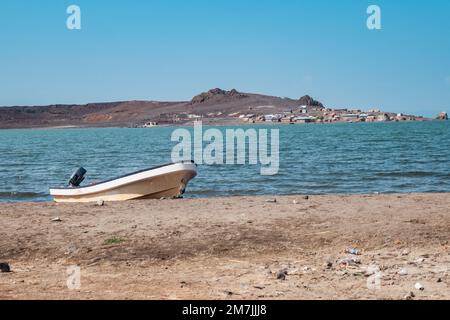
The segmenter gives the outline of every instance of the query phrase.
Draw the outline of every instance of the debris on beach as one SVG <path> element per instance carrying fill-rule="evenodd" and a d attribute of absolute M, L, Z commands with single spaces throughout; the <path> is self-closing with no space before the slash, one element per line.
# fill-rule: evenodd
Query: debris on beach
<path fill-rule="evenodd" d="M 420 283 L 418 281 L 415 285 L 415 289 L 422 291 L 425 289 L 423 285 Z"/>
<path fill-rule="evenodd" d="M 424 262 L 425 260 L 425 258 L 421 258 L 423 257 L 419 258 L 415 261 L 415 262 L 419 264 Z"/>
<path fill-rule="evenodd" d="M 346 252 L 353 255 L 359 255 L 361 254 L 360 250 L 359 250 L 355 248 L 347 248 Z"/>
<path fill-rule="evenodd" d="M 96 206 L 104 206 L 105 202 L 103 200 L 99 200 L 96 202 Z"/>
<path fill-rule="evenodd" d="M 306 194 L 303 198 L 306 200 L 309 200 L 309 196 L 307 195 Z"/>
<path fill-rule="evenodd" d="M 56 217 L 52 219 L 51 218 L 51 222 L 60 222 L 63 220 L 59 217 Z"/>
<path fill-rule="evenodd" d="M 295 205 L 299 203 L 298 202 L 295 198 L 295 200 L 292 201 L 294 202 L 291 202 Z"/>
<path fill-rule="evenodd" d="M 264 202 L 268 203 L 277 203 L 277 199 L 273 198 L 275 199 L 269 199 Z"/>
<path fill-rule="evenodd" d="M 441 283 L 443 281 L 442 278 L 438 278 L 437 281 L 437 283 Z"/>
<path fill-rule="evenodd" d="M 3 263 L 0 263 L 0 272 L 4 273 L 8 273 L 11 272 L 11 269 L 9 264 L 5 262 L 1 262 Z"/>

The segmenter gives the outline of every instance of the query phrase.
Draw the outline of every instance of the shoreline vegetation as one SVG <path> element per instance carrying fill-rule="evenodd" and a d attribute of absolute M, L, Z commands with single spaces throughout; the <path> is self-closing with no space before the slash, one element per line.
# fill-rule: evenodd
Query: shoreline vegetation
<path fill-rule="evenodd" d="M 103 204 L 1 203 L 2 221 L 0 242 L 1 262 L 8 263 L 11 272 L 0 272 L 0 299 L 237 299 L 428 299 L 450 299 L 450 246 L 448 236 L 450 232 L 450 193 L 431 194 L 389 194 L 314 196 L 272 196 L 136 201 Z M 74 290 L 67 288 L 67 267 L 80 266 L 81 288 Z"/>
<path fill-rule="evenodd" d="M 158 126 L 185 126 L 190 125 L 195 121 L 201 120 L 204 125 L 282 124 L 328 123 L 385 122 L 416 121 L 428 121 L 433 119 L 417 115 L 412 115 L 382 111 L 376 107 L 367 110 L 363 110 L 347 107 L 326 107 L 322 103 L 307 95 L 297 99 L 285 98 L 256 94 L 239 92 L 235 89 L 228 91 L 216 88 L 193 97 L 191 101 L 177 102 L 135 101 L 128 101 L 101 103 L 91 103 L 84 105 L 15 106 L 0 108 L 0 129 L 51 128 L 127 127 L 132 128 L 148 128 Z M 442 112 L 435 118 L 441 120 L 448 120 L 447 112 Z"/>

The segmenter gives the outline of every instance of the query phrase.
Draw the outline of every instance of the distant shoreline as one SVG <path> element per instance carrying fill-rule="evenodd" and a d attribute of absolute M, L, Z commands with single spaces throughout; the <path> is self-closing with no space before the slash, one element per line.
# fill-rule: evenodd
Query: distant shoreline
<path fill-rule="evenodd" d="M 245 127 L 256 126 L 286 126 L 293 125 L 297 126 L 312 125 L 327 125 L 350 124 L 364 124 L 387 123 L 401 123 L 424 122 L 440 122 L 443 120 L 432 119 L 428 118 L 420 120 L 396 121 L 374 122 L 341 122 L 299 123 L 264 122 L 251 123 L 232 120 L 228 121 L 221 121 L 217 122 L 213 121 L 203 121 L 203 126 L 219 127 L 232 126 L 241 126 Z M 113 128 L 130 129 L 146 129 L 150 130 L 156 128 L 168 128 L 172 127 L 176 128 L 183 127 L 192 127 L 195 122 L 189 122 L 185 123 L 161 124 L 148 128 L 127 126 L 115 125 L 108 126 L 106 125 L 75 125 L 53 126 L 12 127 L 4 128 L 0 128 L 0 131 L 15 130 L 52 130 L 75 129 L 109 129 Z"/>

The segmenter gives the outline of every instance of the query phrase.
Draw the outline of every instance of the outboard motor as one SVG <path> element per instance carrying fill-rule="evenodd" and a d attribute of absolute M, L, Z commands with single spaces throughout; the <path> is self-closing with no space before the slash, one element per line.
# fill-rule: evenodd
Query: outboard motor
<path fill-rule="evenodd" d="M 80 167 L 73 173 L 69 181 L 69 186 L 74 187 L 78 187 L 84 179 L 87 171 L 82 167 Z"/>

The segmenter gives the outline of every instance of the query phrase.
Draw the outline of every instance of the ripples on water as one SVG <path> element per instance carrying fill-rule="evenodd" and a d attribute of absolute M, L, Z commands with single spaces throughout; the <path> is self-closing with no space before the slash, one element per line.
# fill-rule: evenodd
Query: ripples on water
<path fill-rule="evenodd" d="M 189 185 L 186 197 L 276 194 L 318 194 L 392 192 L 450 192 L 450 122 L 428 122 L 378 123 L 274 126 L 262 128 L 280 128 L 280 170 L 277 176 L 259 176 L 259 165 L 231 165 L 199 166 L 199 174 Z M 83 165 L 88 171 L 88 177 L 85 183 L 96 182 L 148 167 L 170 162 L 171 148 L 176 144 L 169 139 L 174 128 L 129 129 L 119 128 L 102 129 L 0 130 L 0 201 L 42 201 L 51 200 L 48 194 L 48 187 L 64 185 L 74 169 Z"/>

